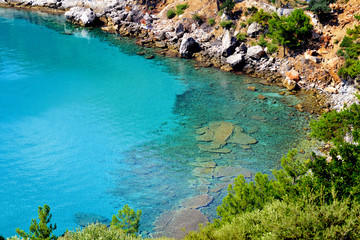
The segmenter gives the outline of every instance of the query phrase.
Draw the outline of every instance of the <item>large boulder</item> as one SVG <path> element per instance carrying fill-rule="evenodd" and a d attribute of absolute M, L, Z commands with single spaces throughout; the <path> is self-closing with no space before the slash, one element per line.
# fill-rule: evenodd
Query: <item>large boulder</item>
<path fill-rule="evenodd" d="M 200 49 L 200 47 L 198 43 L 191 37 L 187 35 L 185 35 L 182 40 L 181 43 L 180 47 L 179 52 L 181 56 L 181 57 L 186 58 L 190 58 L 193 54 L 194 53 L 199 51 Z"/>
<path fill-rule="evenodd" d="M 255 22 L 251 23 L 251 24 L 247 30 L 247 35 L 252 38 L 255 38 L 263 29 L 262 25 L 256 22 Z"/>
<path fill-rule="evenodd" d="M 222 38 L 222 49 L 221 47 L 222 52 L 222 56 L 227 57 L 231 55 L 235 52 L 236 46 L 236 38 L 231 35 L 230 31 L 226 30 Z"/>
<path fill-rule="evenodd" d="M 292 70 L 288 72 L 285 74 L 288 78 L 289 78 L 294 81 L 298 81 L 300 80 L 300 76 L 298 72 L 296 70 Z"/>
<path fill-rule="evenodd" d="M 287 78 L 284 78 L 282 82 L 283 86 L 287 88 L 287 89 L 291 91 L 292 90 L 296 89 L 298 86 L 296 81 L 289 79 L 291 78 L 285 77 Z"/>
<path fill-rule="evenodd" d="M 257 45 L 258 46 L 253 46 L 249 48 L 248 47 L 247 53 L 247 57 L 251 58 L 252 59 L 258 60 L 262 57 L 266 55 L 265 51 L 264 50 L 261 46 Z"/>
<path fill-rule="evenodd" d="M 241 53 L 237 53 L 239 54 L 236 54 L 229 56 L 226 60 L 227 63 L 230 64 L 231 67 L 235 67 L 240 65 L 244 63 L 245 58 L 244 57 L 245 55 Z"/>
<path fill-rule="evenodd" d="M 91 8 L 76 7 L 72 7 L 69 11 L 65 12 L 65 17 L 69 20 L 75 24 L 77 24 L 83 26 L 89 26 L 94 25 L 96 20 L 96 16 L 94 12 Z"/>

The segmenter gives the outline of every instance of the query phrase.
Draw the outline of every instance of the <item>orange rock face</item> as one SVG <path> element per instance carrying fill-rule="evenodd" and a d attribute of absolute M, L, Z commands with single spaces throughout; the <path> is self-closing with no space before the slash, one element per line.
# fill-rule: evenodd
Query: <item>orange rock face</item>
<path fill-rule="evenodd" d="M 298 72 L 296 70 L 292 70 L 288 72 L 285 74 L 288 78 L 289 78 L 294 81 L 298 81 L 300 80 L 300 76 Z"/>

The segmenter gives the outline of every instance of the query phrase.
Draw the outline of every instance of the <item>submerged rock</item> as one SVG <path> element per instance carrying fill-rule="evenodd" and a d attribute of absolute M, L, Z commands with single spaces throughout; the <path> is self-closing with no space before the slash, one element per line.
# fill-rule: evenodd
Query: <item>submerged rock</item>
<path fill-rule="evenodd" d="M 152 237 L 156 237 L 165 236 L 180 239 L 184 238 L 187 232 L 191 231 L 195 231 L 199 229 L 199 224 L 205 224 L 209 222 L 207 218 L 200 210 L 188 208 L 183 208 L 176 211 L 171 211 L 163 213 L 154 223 L 155 229 L 154 227 L 155 234 L 152 234 Z"/>
<path fill-rule="evenodd" d="M 104 224 L 108 226 L 110 225 L 110 220 L 107 218 L 103 216 L 91 213 L 90 213 L 79 212 L 74 215 L 76 224 L 77 224 L 82 227 L 85 227 L 89 225 L 90 224 L 98 222 Z"/>
<path fill-rule="evenodd" d="M 180 206 L 186 208 L 197 209 L 199 208 L 208 206 L 213 200 L 213 199 L 210 195 L 206 194 L 201 194 L 203 195 L 200 195 L 182 200 Z"/>
<path fill-rule="evenodd" d="M 245 168 L 240 167 L 222 166 L 218 166 L 220 167 L 216 167 L 214 171 L 214 177 L 218 178 L 223 177 L 233 177 L 237 176 L 241 174 L 242 175 L 246 178 L 251 178 L 252 174 L 250 170 Z"/>

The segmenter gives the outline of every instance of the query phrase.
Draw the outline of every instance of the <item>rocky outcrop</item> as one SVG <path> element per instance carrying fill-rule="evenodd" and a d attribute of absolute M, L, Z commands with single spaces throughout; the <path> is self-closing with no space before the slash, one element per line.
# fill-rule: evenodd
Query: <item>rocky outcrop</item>
<path fill-rule="evenodd" d="M 240 66 L 244 64 L 245 59 L 245 55 L 241 53 L 236 54 L 232 55 L 226 59 L 226 62 L 231 65 L 230 66 L 234 68 Z"/>
<path fill-rule="evenodd" d="M 179 47 L 179 52 L 181 56 L 181 57 L 186 58 L 190 58 L 194 53 L 199 51 L 200 49 L 200 47 L 198 43 L 191 37 L 187 35 L 186 37 L 185 35 L 181 42 L 180 49 Z"/>
<path fill-rule="evenodd" d="M 247 35 L 252 38 L 254 38 L 260 34 L 260 33 L 263 29 L 262 25 L 256 22 L 252 22 L 254 23 L 251 23 L 247 30 Z"/>
<path fill-rule="evenodd" d="M 69 11 L 65 12 L 65 17 L 69 20 L 75 24 L 77 24 L 83 26 L 90 26 L 95 25 L 96 17 L 96 16 L 93 10 L 89 8 L 79 7 L 72 7 Z"/>
<path fill-rule="evenodd" d="M 222 56 L 227 57 L 231 55 L 235 52 L 236 44 L 236 38 L 232 36 L 229 30 L 226 30 L 222 38 L 222 43 L 221 48 Z"/>
<path fill-rule="evenodd" d="M 258 46 L 253 46 L 247 49 L 247 55 L 246 53 L 247 57 L 248 57 L 252 59 L 258 60 L 262 57 L 266 55 L 265 51 L 264 50 L 261 46 L 257 45 Z"/>

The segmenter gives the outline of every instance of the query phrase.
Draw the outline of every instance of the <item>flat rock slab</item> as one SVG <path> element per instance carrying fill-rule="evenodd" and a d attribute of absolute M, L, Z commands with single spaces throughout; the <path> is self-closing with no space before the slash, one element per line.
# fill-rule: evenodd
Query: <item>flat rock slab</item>
<path fill-rule="evenodd" d="M 166 236 L 171 238 L 181 239 L 185 237 L 187 232 L 191 231 L 195 231 L 199 229 L 199 224 L 205 224 L 209 222 L 207 218 L 200 210 L 188 208 L 183 208 L 179 210 L 167 212 L 163 214 L 156 220 L 154 224 L 155 226 L 154 230 L 156 233 L 151 235 L 154 237 Z"/>
<path fill-rule="evenodd" d="M 206 194 L 201 194 L 203 195 L 200 195 L 182 200 L 180 206 L 186 208 L 197 209 L 208 206 L 213 200 L 213 199 L 210 195 Z"/>
<path fill-rule="evenodd" d="M 235 127 L 234 130 L 233 134 L 231 136 L 228 140 L 228 143 L 234 143 L 242 145 L 246 145 L 253 144 L 257 143 L 257 140 L 244 133 L 243 134 L 243 129 L 240 127 Z"/>
<path fill-rule="evenodd" d="M 197 167 L 193 169 L 193 175 L 198 177 L 207 178 L 211 178 L 213 173 L 213 168 L 205 168 Z"/>
<path fill-rule="evenodd" d="M 246 178 L 250 178 L 252 175 L 251 171 L 248 169 L 240 167 L 221 166 L 217 166 L 214 171 L 213 176 L 217 178 L 224 177 L 230 177 L 235 176 L 242 175 Z"/>
<path fill-rule="evenodd" d="M 208 161 L 206 162 L 195 162 L 189 163 L 192 165 L 197 167 L 208 168 L 214 168 L 218 165 L 213 161 Z"/>

